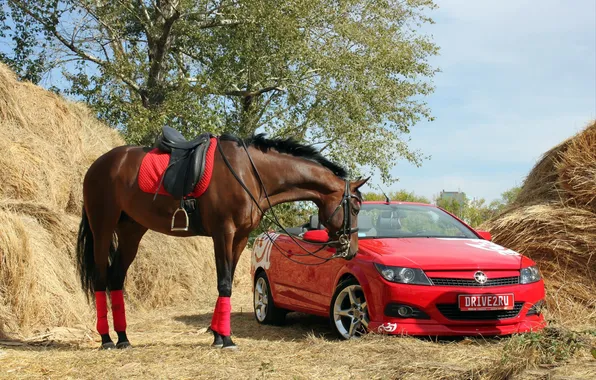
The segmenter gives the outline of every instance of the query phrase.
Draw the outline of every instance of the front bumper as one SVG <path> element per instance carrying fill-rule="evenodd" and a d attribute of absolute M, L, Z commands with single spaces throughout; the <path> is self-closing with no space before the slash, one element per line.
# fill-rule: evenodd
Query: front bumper
<path fill-rule="evenodd" d="M 376 292 L 371 288 L 373 301 L 369 303 L 369 330 L 373 332 L 394 334 L 443 336 L 470 335 L 495 336 L 537 331 L 545 327 L 546 323 L 542 314 L 527 315 L 533 305 L 545 298 L 544 282 L 541 280 L 533 284 L 501 286 L 477 288 L 440 286 L 421 286 L 390 283 L 384 280 Z M 517 313 L 486 313 L 478 320 L 477 315 L 466 314 L 480 312 L 460 312 L 457 306 L 458 295 L 465 294 L 502 294 L 513 293 L 515 302 L 521 305 Z M 417 309 L 425 314 L 426 319 L 404 318 L 386 315 L 386 308 L 388 304 L 396 304 L 407 305 Z M 458 309 L 455 313 L 444 313 L 447 305 L 453 310 Z M 437 305 L 442 305 L 443 313 Z M 493 319 L 494 315 L 501 319 Z"/>

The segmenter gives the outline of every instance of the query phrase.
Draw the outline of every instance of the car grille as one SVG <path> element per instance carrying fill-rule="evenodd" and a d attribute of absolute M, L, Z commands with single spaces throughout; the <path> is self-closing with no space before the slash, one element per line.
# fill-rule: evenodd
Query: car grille
<path fill-rule="evenodd" d="M 490 279 L 484 284 L 480 284 L 473 279 L 445 278 L 431 278 L 432 284 L 439 286 L 469 287 L 488 287 L 509 285 L 518 284 L 519 282 L 519 277 L 515 276 L 516 277 L 509 277 Z"/>
<path fill-rule="evenodd" d="M 438 309 L 447 319 L 454 320 L 499 320 L 513 318 L 519 314 L 523 306 L 524 302 L 515 302 L 513 310 L 502 310 L 480 311 L 461 311 L 457 304 L 438 304 L 436 305 Z"/>

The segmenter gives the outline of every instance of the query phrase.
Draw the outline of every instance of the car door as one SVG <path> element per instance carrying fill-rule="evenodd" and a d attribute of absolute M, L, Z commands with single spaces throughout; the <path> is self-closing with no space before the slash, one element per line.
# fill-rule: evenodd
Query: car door
<path fill-rule="evenodd" d="M 275 301 L 280 306 L 294 310 L 326 315 L 334 289 L 334 280 L 341 266 L 341 259 L 326 260 L 334 254 L 333 250 L 326 247 L 322 249 L 320 245 L 301 241 L 296 242 L 286 235 L 280 235 L 276 240 L 276 246 L 271 255 L 270 279 L 273 283 L 272 285 Z"/>

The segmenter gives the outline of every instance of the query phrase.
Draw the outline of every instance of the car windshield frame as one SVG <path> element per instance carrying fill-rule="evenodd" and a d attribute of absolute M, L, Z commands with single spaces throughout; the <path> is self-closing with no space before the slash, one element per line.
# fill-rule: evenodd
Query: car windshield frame
<path fill-rule="evenodd" d="M 403 203 L 365 203 L 361 206 L 358 223 L 359 230 L 358 235 L 359 240 L 364 239 L 420 238 L 469 239 L 481 239 L 473 229 L 447 212 L 437 207 L 424 205 Z M 361 223 L 363 215 L 371 216 L 371 223 Z M 426 228 L 433 227 L 434 231 L 425 230 L 415 231 L 414 227 Z M 443 227 L 443 231 L 448 233 L 440 233 L 439 227 Z M 381 213 L 383 221 L 378 220 Z M 372 228 L 366 228 L 372 223 Z M 373 234 L 369 235 L 373 229 Z"/>

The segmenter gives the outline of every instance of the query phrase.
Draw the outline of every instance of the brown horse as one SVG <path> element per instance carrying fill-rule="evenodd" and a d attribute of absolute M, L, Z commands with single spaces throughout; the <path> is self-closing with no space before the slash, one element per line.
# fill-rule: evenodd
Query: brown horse
<path fill-rule="evenodd" d="M 219 294 L 211 325 L 215 347 L 236 348 L 231 338 L 230 318 L 232 286 L 235 268 L 251 232 L 258 227 L 263 212 L 280 203 L 298 201 L 312 201 L 317 205 L 320 219 L 332 237 L 339 237 L 331 244 L 336 248 L 337 256 L 350 259 L 357 253 L 358 244 L 356 230 L 361 197 L 358 189 L 367 179 L 348 182 L 345 169 L 325 159 L 316 149 L 288 139 L 266 139 L 261 134 L 244 140 L 228 135 L 221 135 L 217 140 L 211 181 L 206 191 L 195 201 L 202 225 L 191 224 L 188 231 L 172 231 L 171 224 L 173 214 L 180 204 L 180 200 L 170 196 L 150 194 L 139 189 L 138 174 L 143 158 L 151 148 L 132 146 L 117 147 L 101 156 L 88 169 L 83 184 L 84 202 L 77 247 L 78 265 L 84 291 L 95 298 L 97 317 L 97 330 L 102 338 L 102 349 L 130 347 L 126 332 L 126 322 L 122 290 L 127 270 L 135 258 L 140 241 L 148 229 L 169 235 L 182 237 L 202 235 L 213 238 L 217 275 L 217 287 Z M 110 338 L 107 312 L 106 289 L 111 297 L 114 329 L 119 337 L 116 346 Z"/>

